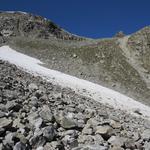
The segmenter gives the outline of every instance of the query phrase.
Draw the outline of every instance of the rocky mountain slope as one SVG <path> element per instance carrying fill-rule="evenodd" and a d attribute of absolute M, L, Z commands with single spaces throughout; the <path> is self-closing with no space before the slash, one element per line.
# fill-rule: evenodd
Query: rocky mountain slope
<path fill-rule="evenodd" d="M 82 40 L 82 38 L 71 34 L 71 33 L 65 31 L 61 28 L 51 21 L 46 19 L 39 16 L 34 16 L 34 15 L 21 12 L 0 12 L 0 19 L 1 23 L 0 30 L 1 39 L 2 41 L 4 40 L 5 42 L 5 38 L 10 37 L 19 36 L 23 36 L 33 38 L 39 38 L 48 39 L 51 37 L 59 38 L 62 39 L 81 40 Z"/>
<path fill-rule="evenodd" d="M 23 13 L 18 12 L 10 13 L 2 12 L 0 15 L 0 37 L 1 45 L 8 45 L 17 50 L 29 55 L 37 58 L 45 62 L 45 66 L 46 66 L 52 69 L 58 70 L 71 75 L 94 82 L 113 89 L 145 103 L 149 105 L 150 103 L 150 72 L 149 74 L 150 68 L 150 56 L 150 46 L 149 42 L 150 36 L 150 27 L 147 27 L 141 30 L 134 34 L 127 36 L 123 37 L 118 36 L 113 38 L 105 39 L 97 39 L 97 40 L 85 38 L 73 35 L 65 31 L 56 25 L 52 22 L 41 17 Z"/>
<path fill-rule="evenodd" d="M 150 122 L 138 109 L 134 110 L 134 115 L 126 111 L 112 107 L 108 104 L 104 104 L 94 100 L 94 96 L 90 98 L 64 86 L 53 84 L 49 79 L 45 80 L 39 76 L 30 73 L 24 72 L 20 65 L 16 66 L 5 61 L 6 53 L 2 53 L 3 46 L 1 52 L 4 56 L 0 56 L 0 150 L 109 150 L 150 150 Z M 131 35 L 125 36 L 120 32 L 117 36 L 107 39 L 97 39 L 97 40 L 80 37 L 72 34 L 64 30 L 52 22 L 44 18 L 30 14 L 21 12 L 0 12 L 0 46 L 8 45 L 16 50 L 44 61 L 43 67 L 58 70 L 62 72 L 106 86 L 138 100 L 149 105 L 150 103 L 150 27 L 147 27 Z M 29 62 L 32 64 L 27 57 L 17 57 L 14 59 L 12 53 L 9 53 L 9 58 L 16 62 L 20 62 L 29 61 L 24 66 L 29 66 Z M 123 101 L 122 96 L 117 96 L 120 100 Z M 111 101 L 108 95 L 106 97 Z M 117 105 L 118 101 L 114 99 Z"/>
<path fill-rule="evenodd" d="M 102 104 L 86 97 L 77 94 L 73 91 L 69 89 L 54 85 L 39 77 L 33 76 L 20 70 L 14 65 L 7 63 L 9 62 L 0 61 L 0 135 L 0 149 L 3 150 L 54 150 L 108 150 L 141 149 L 150 149 L 150 142 L 149 144 L 150 136 L 150 122 L 139 117 L 135 117 L 128 113 L 120 110 L 114 110 L 114 108 Z"/>

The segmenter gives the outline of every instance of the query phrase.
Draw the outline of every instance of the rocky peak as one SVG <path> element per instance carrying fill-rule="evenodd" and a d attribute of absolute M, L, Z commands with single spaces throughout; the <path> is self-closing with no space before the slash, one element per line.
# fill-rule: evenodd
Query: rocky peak
<path fill-rule="evenodd" d="M 7 12 L 0 12 L 0 35 L 1 39 L 6 39 L 10 37 L 18 36 L 22 36 L 36 38 L 48 39 L 51 37 L 67 40 L 81 40 L 84 38 L 79 37 L 68 32 L 64 30 L 60 27 L 51 21 L 40 16 L 34 15 L 29 13 L 19 12 L 14 12 L 11 11 Z"/>
<path fill-rule="evenodd" d="M 115 36 L 115 37 L 120 38 L 124 37 L 125 35 L 123 31 L 120 31 L 116 33 Z"/>

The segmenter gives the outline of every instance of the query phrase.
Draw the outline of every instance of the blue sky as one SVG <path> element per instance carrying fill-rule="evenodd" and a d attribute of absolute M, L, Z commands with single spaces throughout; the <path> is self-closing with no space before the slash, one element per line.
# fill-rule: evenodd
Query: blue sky
<path fill-rule="evenodd" d="M 150 25 L 150 0 L 0 0 L 0 10 L 6 11 L 10 10 L 30 12 L 36 14 L 43 16 L 50 19 L 62 27 L 71 32 L 78 35 L 94 38 L 111 37 L 117 32 L 121 30 L 128 34 L 132 33 L 136 31 L 145 26 Z"/>

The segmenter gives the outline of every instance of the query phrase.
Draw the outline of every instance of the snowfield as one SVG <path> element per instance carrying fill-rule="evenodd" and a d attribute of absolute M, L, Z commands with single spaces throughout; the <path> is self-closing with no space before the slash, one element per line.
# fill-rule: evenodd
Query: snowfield
<path fill-rule="evenodd" d="M 28 56 L 18 52 L 12 49 L 8 46 L 3 46 L 1 47 L 0 48 L 0 59 L 3 60 L 7 61 L 13 64 L 14 64 L 23 70 L 32 74 L 40 76 L 48 81 L 54 83 L 52 84 L 57 84 L 63 87 L 68 87 L 75 91 L 75 92 L 84 96 L 86 96 L 106 105 L 110 105 L 116 109 L 120 109 L 126 111 L 131 114 L 135 115 L 139 114 L 134 112 L 138 110 L 141 114 L 142 112 L 142 117 L 144 117 L 148 119 L 150 119 L 150 107 L 147 106 L 135 100 L 117 92 L 97 84 L 81 79 L 62 73 L 58 71 L 52 70 L 41 66 L 43 63 L 39 60 Z"/>

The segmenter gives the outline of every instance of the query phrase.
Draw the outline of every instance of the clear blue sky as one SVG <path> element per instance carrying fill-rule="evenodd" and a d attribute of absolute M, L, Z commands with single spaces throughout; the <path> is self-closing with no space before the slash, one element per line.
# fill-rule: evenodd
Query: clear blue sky
<path fill-rule="evenodd" d="M 145 26 L 150 25 L 150 0 L 0 0 L 0 10 L 10 10 L 30 12 L 36 14 L 43 16 L 50 19 L 62 27 L 71 32 L 78 35 L 95 38 L 108 37 L 112 36 L 117 32 L 121 30 L 128 34 L 132 33 Z"/>

